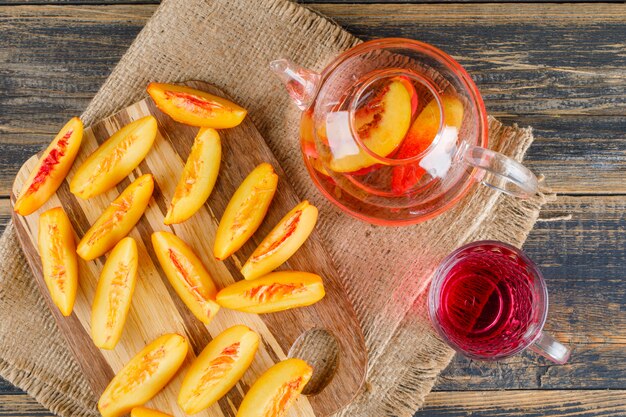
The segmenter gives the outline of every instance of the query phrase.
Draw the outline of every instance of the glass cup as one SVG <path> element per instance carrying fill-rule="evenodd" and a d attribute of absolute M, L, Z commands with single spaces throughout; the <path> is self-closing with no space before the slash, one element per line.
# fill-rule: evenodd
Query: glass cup
<path fill-rule="evenodd" d="M 434 327 L 443 340 L 460 353 L 472 359 L 485 360 L 500 360 L 528 349 L 558 364 L 566 363 L 570 355 L 570 349 L 542 331 L 548 312 L 548 296 L 546 284 L 541 273 L 533 262 L 518 249 L 505 243 L 494 241 L 478 241 L 459 248 L 446 257 L 437 270 L 431 283 L 428 300 L 429 315 Z"/>

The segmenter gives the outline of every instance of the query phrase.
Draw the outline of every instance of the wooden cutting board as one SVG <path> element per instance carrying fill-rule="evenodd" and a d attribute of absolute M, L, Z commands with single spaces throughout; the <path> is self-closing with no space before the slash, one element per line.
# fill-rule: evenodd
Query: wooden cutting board
<path fill-rule="evenodd" d="M 38 212 L 26 217 L 13 214 L 16 230 L 37 282 L 70 348 L 98 397 L 115 373 L 147 343 L 164 333 L 177 332 L 186 335 L 193 349 L 181 371 L 170 384 L 147 405 L 176 416 L 185 416 L 176 404 L 176 397 L 187 366 L 218 333 L 235 324 L 246 324 L 263 337 L 255 360 L 241 381 L 219 402 L 197 416 L 234 416 L 244 394 L 259 375 L 272 365 L 288 356 L 291 347 L 299 337 L 311 346 L 294 347 L 301 355 L 319 356 L 314 334 L 323 329 L 335 337 L 337 348 L 331 358 L 316 358 L 317 368 L 313 378 L 333 379 L 319 392 L 301 397 L 288 416 L 328 416 L 349 403 L 364 383 L 367 355 L 360 326 L 331 259 L 324 248 L 319 234 L 315 232 L 282 269 L 302 270 L 316 273 L 324 277 L 326 298 L 312 306 L 273 314 L 255 315 L 222 309 L 208 327 L 196 319 L 177 296 L 161 270 L 150 243 L 151 232 L 162 230 L 172 231 L 193 247 L 220 288 L 241 279 L 239 268 L 263 238 L 283 216 L 305 196 L 297 196 L 277 161 L 249 118 L 236 128 L 221 130 L 223 152 L 220 173 L 215 187 L 205 206 L 189 220 L 179 225 L 164 226 L 163 218 L 198 129 L 177 123 L 158 110 L 151 99 L 147 98 L 86 129 L 81 149 L 68 179 L 72 178 L 76 168 L 106 139 L 125 124 L 150 114 L 158 118 L 159 130 L 153 148 L 137 169 L 113 190 L 88 200 L 82 200 L 71 195 L 67 179 L 52 198 Z M 79 260 L 79 288 L 73 314 L 65 319 L 52 303 L 43 279 L 36 241 L 39 213 L 61 204 L 70 217 L 78 237 L 82 236 L 107 206 L 133 180 L 144 173 L 153 173 L 155 181 L 155 192 L 147 210 L 130 235 L 137 240 L 140 260 L 138 281 L 123 336 L 113 351 L 99 350 L 90 339 L 90 313 L 97 282 L 105 257 L 89 262 Z M 250 171 L 261 162 L 271 162 L 279 176 L 278 189 L 264 222 L 252 239 L 232 257 L 223 262 L 214 259 L 212 251 L 217 225 L 231 196 Z M 39 157 L 33 155 L 21 168 L 14 182 L 11 199 L 12 204 Z M 194 81 L 185 84 L 224 97 L 218 89 L 205 83 Z M 322 367 L 319 363 L 333 362 L 335 367 Z"/>

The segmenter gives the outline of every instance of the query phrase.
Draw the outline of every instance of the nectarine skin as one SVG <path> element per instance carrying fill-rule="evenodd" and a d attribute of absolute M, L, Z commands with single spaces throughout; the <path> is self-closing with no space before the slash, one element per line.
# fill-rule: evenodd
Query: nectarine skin
<path fill-rule="evenodd" d="M 129 233 L 142 216 L 148 205 L 154 189 L 154 182 L 151 174 L 146 174 L 139 177 L 126 188 L 109 206 L 86 233 L 78 244 L 77 252 L 80 257 L 86 260 L 92 260 L 104 254 Z"/>
<path fill-rule="evenodd" d="M 193 126 L 219 129 L 235 127 L 241 123 L 247 114 L 245 109 L 226 99 L 192 88 L 179 85 L 152 82 L 147 87 L 147 91 L 159 109 L 178 122 Z"/>
<path fill-rule="evenodd" d="M 157 120 L 152 116 L 146 116 L 126 125 L 116 132 L 87 158 L 77 170 L 70 183 L 70 191 L 79 198 L 86 199 L 103 193 L 112 188 L 129 175 L 143 160 L 151 148 L 157 133 Z"/>
<path fill-rule="evenodd" d="M 224 260 L 240 248 L 256 231 L 263 221 L 277 188 L 278 178 L 270 164 L 262 163 L 255 168 L 244 180 L 238 188 L 229 202 L 219 223 L 214 246 L 214 256 L 219 260 Z"/>
<path fill-rule="evenodd" d="M 259 245 L 241 269 L 241 272 L 245 279 L 249 280 L 257 278 L 266 274 L 274 270 L 288 260 L 304 243 L 314 228 L 317 220 L 318 212 L 317 208 L 305 200 L 289 211 Z"/>
<path fill-rule="evenodd" d="M 201 128 L 196 136 L 188 158 L 179 181 L 177 185 L 164 221 L 165 225 L 180 223 L 188 219 L 202 207 L 210 195 L 217 179 L 221 160 L 221 141 L 218 132 L 211 128 Z"/>
<path fill-rule="evenodd" d="M 313 273 L 294 271 L 280 271 L 271 273 L 251 281 L 240 281 L 223 288 L 217 295 L 216 300 L 221 306 L 234 310 L 257 314 L 270 313 L 313 304 L 322 299 L 326 295 L 321 277 Z"/>
<path fill-rule="evenodd" d="M 263 374 L 259 378 L 245 395 L 238 410 L 236 417 L 282 417 L 293 404 L 311 378 L 313 370 L 304 360 L 294 358 L 281 361 L 270 368 Z"/>
<path fill-rule="evenodd" d="M 67 215 L 61 207 L 56 207 L 42 213 L 39 219 L 38 242 L 38 248 L 41 259 L 44 280 L 54 303 L 64 316 L 69 316 L 72 312 L 78 286 L 78 271 L 73 228 Z"/>
<path fill-rule="evenodd" d="M 98 409 L 103 417 L 120 417 L 128 413 L 134 408 L 142 405 L 148 401 L 164 388 L 183 363 L 187 355 L 188 349 L 188 343 L 184 336 L 176 334 L 165 334 L 146 346 L 125 365 L 115 376 L 102 394 L 98 402 Z"/>
<path fill-rule="evenodd" d="M 108 257 L 100 275 L 92 307 L 91 324 L 91 334 L 96 347 L 109 350 L 115 348 L 121 336 L 131 304 L 131 300 L 136 284 L 138 261 L 137 245 L 134 239 L 130 237 L 126 237 L 116 244 Z"/>
<path fill-rule="evenodd" d="M 191 365 L 182 383 L 177 402 L 186 414 L 195 414 L 212 405 L 224 396 L 239 380 L 251 364 L 257 350 L 259 342 L 259 335 L 244 325 L 236 325 L 222 332 L 209 343 Z"/>
<path fill-rule="evenodd" d="M 214 301 L 217 290 L 209 273 L 202 262 L 188 245 L 180 238 L 169 232 L 162 231 L 151 234 L 152 244 L 160 264 L 169 281 L 179 296 L 195 316 L 204 323 L 208 325 L 219 309 L 219 305 Z"/>
<path fill-rule="evenodd" d="M 356 110 L 354 123 L 359 137 L 364 146 L 378 156 L 386 157 L 394 152 L 402 142 L 410 126 L 416 93 L 411 83 L 400 77 L 396 77 L 391 80 L 389 84 L 363 106 Z M 366 153 L 363 149 L 359 148 L 357 153 L 342 154 L 339 148 L 333 149 L 333 140 L 329 137 L 332 156 L 329 162 L 329 168 L 336 172 L 355 172 L 381 162 Z M 328 131 L 329 136 L 334 132 Z"/>
<path fill-rule="evenodd" d="M 393 157 L 397 159 L 406 159 L 418 155 L 428 149 L 438 133 L 440 122 L 440 114 L 437 102 L 433 100 L 427 104 L 414 121 L 401 146 Z M 408 192 L 420 179 L 427 172 L 416 162 L 395 166 L 392 173 L 392 190 L 398 194 Z M 445 125 L 454 127 L 459 131 L 462 125 L 464 110 L 462 103 L 456 96 L 445 94 L 440 97 L 443 107 Z"/>
<path fill-rule="evenodd" d="M 14 206 L 14 211 L 23 216 L 29 215 L 41 207 L 56 191 L 67 175 L 78 153 L 83 137 L 83 123 L 78 117 L 74 117 L 65 124 L 44 152 L 22 187 L 20 194 Z"/>

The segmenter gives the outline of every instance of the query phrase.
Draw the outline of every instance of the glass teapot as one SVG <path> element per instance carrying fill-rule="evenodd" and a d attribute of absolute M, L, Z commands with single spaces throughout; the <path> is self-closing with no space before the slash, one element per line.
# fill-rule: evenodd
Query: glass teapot
<path fill-rule="evenodd" d="M 283 59 L 271 62 L 270 67 L 285 85 L 290 96 L 302 111 L 300 134 L 301 147 L 305 163 L 312 179 L 325 196 L 346 212 L 368 222 L 385 225 L 401 225 L 419 223 L 442 213 L 460 200 L 476 181 L 523 199 L 537 194 L 538 184 L 535 175 L 517 161 L 488 149 L 488 126 L 485 108 L 477 88 L 467 73 L 454 59 L 431 45 L 408 39 L 389 38 L 365 42 L 341 54 L 319 74 Z"/>

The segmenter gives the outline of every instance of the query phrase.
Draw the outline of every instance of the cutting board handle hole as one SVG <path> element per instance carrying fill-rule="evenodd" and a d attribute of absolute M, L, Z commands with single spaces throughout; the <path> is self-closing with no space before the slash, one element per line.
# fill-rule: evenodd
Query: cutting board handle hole
<path fill-rule="evenodd" d="M 338 343 L 335 337 L 325 329 L 321 328 L 313 328 L 301 334 L 290 348 L 287 356 L 303 359 L 313 367 L 314 371 L 313 376 L 302 392 L 306 395 L 315 395 L 320 393 L 330 382 L 334 376 L 339 362 L 340 348 Z"/>

